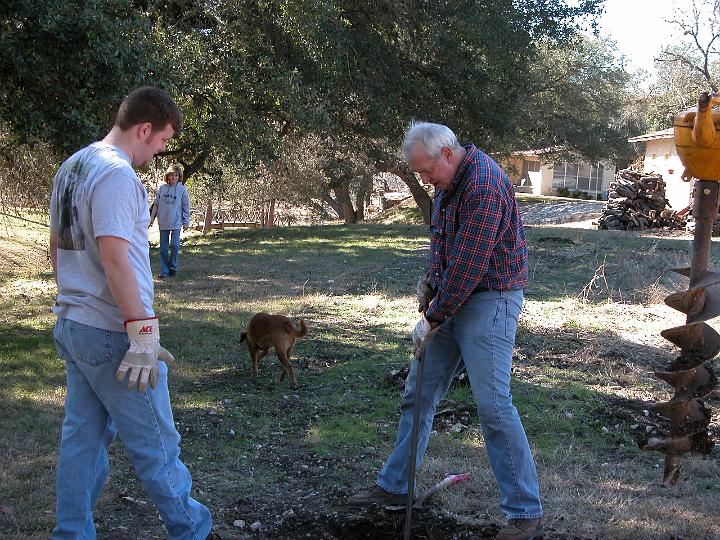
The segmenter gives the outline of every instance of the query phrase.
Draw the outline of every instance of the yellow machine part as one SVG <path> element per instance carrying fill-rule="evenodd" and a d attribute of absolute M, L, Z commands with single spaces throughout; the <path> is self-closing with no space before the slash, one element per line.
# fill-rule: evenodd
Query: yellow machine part
<path fill-rule="evenodd" d="M 677 154 L 687 170 L 683 176 L 688 179 L 692 177 L 703 180 L 714 181 L 720 181 L 720 111 L 711 108 L 720 104 L 720 96 L 706 94 L 701 95 L 698 106 L 683 111 L 676 116 L 674 122 L 674 137 Z"/>

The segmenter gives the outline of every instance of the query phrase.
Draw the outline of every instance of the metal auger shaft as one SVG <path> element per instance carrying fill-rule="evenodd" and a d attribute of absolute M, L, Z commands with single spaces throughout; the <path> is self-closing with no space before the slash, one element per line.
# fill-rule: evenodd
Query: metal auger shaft
<path fill-rule="evenodd" d="M 720 335 L 704 322 L 720 314 L 720 295 L 712 286 L 720 283 L 720 274 L 709 271 L 709 260 L 713 223 L 718 214 L 719 182 L 698 180 L 696 184 L 693 211 L 696 223 L 692 247 L 691 267 L 674 270 L 690 278 L 689 288 L 686 292 L 672 294 L 666 298 L 666 304 L 687 314 L 686 325 L 662 331 L 661 335 L 681 348 L 681 355 L 662 371 L 655 371 L 656 375 L 674 387 L 676 392 L 670 401 L 656 405 L 654 410 L 669 420 L 669 432 L 663 437 L 654 437 L 640 444 L 641 449 L 656 450 L 666 453 L 663 483 L 669 486 L 676 484 L 680 476 L 682 456 L 689 451 L 695 459 L 708 455 L 714 444 L 708 433 L 711 413 L 702 400 L 714 390 L 717 383 L 716 377 L 709 365 L 702 363 L 717 355 L 720 350 Z"/>
<path fill-rule="evenodd" d="M 709 268 L 709 257 L 711 242 L 713 223 L 718 214 L 718 194 L 720 190 L 719 182 L 698 180 L 695 186 L 695 194 L 693 206 L 693 216 L 695 220 L 695 228 L 692 246 L 692 257 L 690 271 L 690 290 L 704 277 Z"/>

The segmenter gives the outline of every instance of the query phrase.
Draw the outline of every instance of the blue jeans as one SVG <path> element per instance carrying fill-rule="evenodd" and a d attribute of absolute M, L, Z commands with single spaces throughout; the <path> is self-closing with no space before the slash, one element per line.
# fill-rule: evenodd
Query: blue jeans
<path fill-rule="evenodd" d="M 109 472 L 107 448 L 117 432 L 122 440 L 150 498 L 159 511 L 171 539 L 205 540 L 212 527 L 212 519 L 208 509 L 190 497 L 191 475 L 179 458 L 180 437 L 174 425 L 167 383 L 167 366 L 160 360 L 157 388 L 144 391 L 128 390 L 126 381 L 116 381 L 115 373 L 124 354 L 129 347 L 127 334 L 99 329 L 60 317 L 55 327 L 54 335 L 57 351 L 66 364 L 67 389 L 56 480 L 56 525 L 52 533 L 52 539 L 96 539 L 92 512 Z"/>
<path fill-rule="evenodd" d="M 489 460 L 500 489 L 500 507 L 509 519 L 527 519 L 543 515 L 536 468 L 523 427 L 510 393 L 511 362 L 517 324 L 523 301 L 523 291 L 487 291 L 472 295 L 453 317 L 444 322 L 428 344 L 425 351 L 417 461 L 419 468 L 427 447 L 436 408 L 450 387 L 454 376 L 464 364 L 475 400 Z M 376 484 L 392 494 L 407 493 L 407 481 L 417 365 L 414 361 L 407 379 L 401 406 L 401 415 L 395 448 L 377 477 Z"/>
<path fill-rule="evenodd" d="M 172 230 L 160 230 L 160 244 L 159 248 L 160 254 L 161 274 L 168 275 L 170 270 L 177 272 L 178 257 L 180 246 L 180 235 L 181 229 L 174 229 Z"/>

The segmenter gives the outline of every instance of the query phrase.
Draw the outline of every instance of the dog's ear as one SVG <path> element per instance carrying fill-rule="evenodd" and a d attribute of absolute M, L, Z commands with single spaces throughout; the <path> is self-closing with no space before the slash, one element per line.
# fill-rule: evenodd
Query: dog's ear
<path fill-rule="evenodd" d="M 244 342 L 246 339 L 247 334 L 246 332 L 242 332 L 241 334 L 240 343 Z"/>

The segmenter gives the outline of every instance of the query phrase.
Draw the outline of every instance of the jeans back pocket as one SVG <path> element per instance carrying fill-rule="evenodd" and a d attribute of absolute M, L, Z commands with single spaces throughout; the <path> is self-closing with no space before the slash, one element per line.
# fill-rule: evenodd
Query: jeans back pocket
<path fill-rule="evenodd" d="M 73 321 L 68 321 L 65 329 L 70 345 L 70 351 L 72 356 L 72 360 L 94 367 L 113 362 L 112 331 L 97 328 Z"/>

